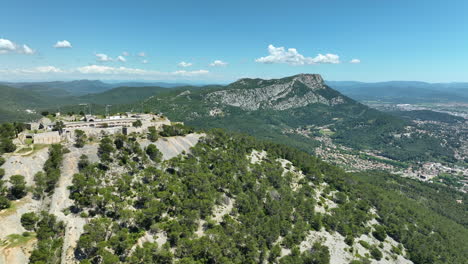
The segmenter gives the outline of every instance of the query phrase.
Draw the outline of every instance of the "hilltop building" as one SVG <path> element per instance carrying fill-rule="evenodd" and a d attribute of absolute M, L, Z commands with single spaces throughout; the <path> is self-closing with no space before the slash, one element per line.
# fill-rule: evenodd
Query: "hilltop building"
<path fill-rule="evenodd" d="M 83 130 L 88 137 L 99 137 L 105 135 L 120 133 L 126 134 L 135 133 L 143 133 L 150 127 L 154 127 L 159 130 L 165 125 L 170 125 L 171 123 L 168 119 L 160 115 L 152 114 L 141 114 L 128 113 L 121 115 L 109 116 L 105 118 L 100 118 L 93 115 L 86 115 L 78 121 L 69 121 L 76 119 L 70 118 L 64 119 L 60 116 L 53 122 L 48 118 L 44 117 L 37 121 L 26 124 L 28 131 L 20 134 L 18 138 L 20 142 L 24 144 L 26 139 L 30 139 L 36 144 L 51 144 L 58 143 L 62 141 L 74 141 L 75 130 Z M 53 131 L 59 121 L 63 124 L 61 131 Z"/>

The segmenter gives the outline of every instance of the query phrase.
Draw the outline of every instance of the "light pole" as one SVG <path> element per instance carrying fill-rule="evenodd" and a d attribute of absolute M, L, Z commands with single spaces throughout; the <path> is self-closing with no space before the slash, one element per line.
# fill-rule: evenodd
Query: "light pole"
<path fill-rule="evenodd" d="M 86 116 L 85 112 L 86 114 L 86 108 L 87 104 L 83 103 L 82 103 L 80 104 L 79 105 L 79 106 L 83 106 L 83 112 Z"/>
<path fill-rule="evenodd" d="M 113 105 L 106 105 L 106 109 L 105 107 L 106 113 L 106 117 L 110 116 L 109 115 L 109 109 L 107 109 Z"/>

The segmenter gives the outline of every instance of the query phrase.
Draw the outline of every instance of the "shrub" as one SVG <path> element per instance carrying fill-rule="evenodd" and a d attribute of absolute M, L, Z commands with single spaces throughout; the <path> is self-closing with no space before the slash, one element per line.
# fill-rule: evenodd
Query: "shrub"
<path fill-rule="evenodd" d="M 10 180 L 9 180 L 12 186 L 11 185 L 10 192 L 11 196 L 15 199 L 19 199 L 25 196 L 27 192 L 26 191 L 26 183 L 24 179 L 24 176 L 20 175 L 14 175 L 10 177 Z"/>
<path fill-rule="evenodd" d="M 376 247 L 375 246 L 371 248 L 370 253 L 373 258 L 379 261 L 380 260 L 382 259 L 383 255 L 381 251 Z"/>
<path fill-rule="evenodd" d="M 369 243 L 365 242 L 367 241 L 360 240 L 359 242 L 364 248 L 369 249 L 370 247 Z"/>
<path fill-rule="evenodd" d="M 33 231 L 37 222 L 39 219 L 39 217 L 33 212 L 28 212 L 30 213 L 26 213 L 21 216 L 21 223 L 24 228 L 29 231 Z"/>
<path fill-rule="evenodd" d="M 163 155 L 159 150 L 154 144 L 150 144 L 146 149 L 146 152 L 150 159 L 156 162 L 160 162 L 162 158 Z"/>
<path fill-rule="evenodd" d="M 387 235 L 384 227 L 380 225 L 374 225 L 375 231 L 372 232 L 372 234 L 376 239 L 380 241 L 384 241 Z"/>
<path fill-rule="evenodd" d="M 86 143 L 87 137 L 84 131 L 82 130 L 75 130 L 75 147 L 80 148 L 82 148 L 85 144 Z"/>

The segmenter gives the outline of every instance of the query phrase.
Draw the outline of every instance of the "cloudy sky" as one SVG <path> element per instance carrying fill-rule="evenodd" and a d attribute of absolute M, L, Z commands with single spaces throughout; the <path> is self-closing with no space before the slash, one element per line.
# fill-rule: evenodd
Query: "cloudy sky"
<path fill-rule="evenodd" d="M 242 77 L 276 78 L 299 73 L 320 73 L 328 80 L 386 81 L 391 80 L 414 80 L 434 82 L 468 81 L 468 1 L 405 0 L 379 1 L 374 0 L 268 1 L 201 1 L 87 1 L 24 0 L 7 2 L 0 10 L 0 81 L 62 80 L 79 79 L 189 81 L 196 83 L 226 83 Z"/>

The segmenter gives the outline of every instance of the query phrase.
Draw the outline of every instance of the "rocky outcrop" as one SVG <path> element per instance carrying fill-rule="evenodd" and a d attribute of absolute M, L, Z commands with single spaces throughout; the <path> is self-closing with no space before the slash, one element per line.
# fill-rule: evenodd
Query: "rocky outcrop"
<path fill-rule="evenodd" d="M 172 158 L 184 152 L 184 151 L 188 153 L 190 150 L 190 148 L 196 145 L 201 137 L 206 136 L 203 134 L 192 133 L 184 136 L 178 136 L 163 138 L 159 138 L 156 142 L 152 142 L 148 140 L 144 140 L 140 143 L 143 148 L 147 147 L 150 144 L 154 144 L 160 150 L 163 155 L 162 159 L 167 160 Z"/>
<path fill-rule="evenodd" d="M 274 80 L 248 79 L 242 79 L 232 85 L 235 88 L 222 90 L 213 92 L 207 95 L 207 100 L 241 108 L 250 111 L 262 109 L 284 110 L 292 108 L 302 107 L 316 103 L 330 105 L 342 104 L 344 100 L 340 95 L 328 98 L 321 93 L 329 88 L 325 85 L 321 76 L 317 74 L 301 74 L 292 77 Z"/>

